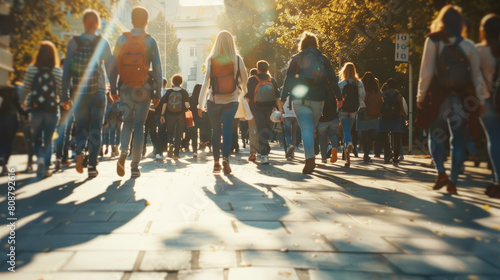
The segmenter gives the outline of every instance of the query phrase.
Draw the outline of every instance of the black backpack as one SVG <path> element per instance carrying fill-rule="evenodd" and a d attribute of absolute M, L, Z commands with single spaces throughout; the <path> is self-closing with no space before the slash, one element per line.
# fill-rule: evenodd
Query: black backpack
<path fill-rule="evenodd" d="M 71 72 L 73 79 L 73 84 L 76 90 L 77 94 L 84 93 L 96 93 L 98 89 L 98 83 L 101 66 L 100 60 L 92 59 L 96 48 L 102 36 L 97 36 L 92 42 L 84 42 L 78 35 L 73 38 L 78 46 L 71 59 Z"/>
<path fill-rule="evenodd" d="M 45 111 L 54 112 L 57 110 L 59 103 L 59 98 L 56 92 L 56 80 L 52 72 L 53 69 L 41 69 L 39 68 L 37 73 L 34 77 L 32 94 L 30 98 L 31 102 L 31 108 Z"/>
<path fill-rule="evenodd" d="M 400 106 L 398 99 L 399 93 L 400 92 L 396 91 L 391 95 L 388 94 L 384 96 L 384 103 L 382 107 L 382 117 L 383 119 L 392 120 L 396 119 L 399 117 L 401 109 Z"/>
<path fill-rule="evenodd" d="M 472 77 L 470 64 L 467 57 L 459 45 L 463 38 L 458 38 L 454 44 L 446 44 L 440 53 L 438 54 L 436 63 L 437 67 L 437 79 L 440 86 L 442 88 L 449 91 L 460 91 L 472 84 Z"/>
<path fill-rule="evenodd" d="M 359 105 L 359 94 L 357 85 L 352 82 L 347 81 L 347 83 L 342 89 L 343 104 L 341 108 L 343 112 L 354 113 L 352 112 L 357 112 Z"/>
<path fill-rule="evenodd" d="M 170 91 L 165 94 L 169 94 L 168 97 L 166 104 L 167 102 L 167 111 L 171 113 L 179 113 L 182 111 L 183 105 L 182 95 L 181 91 L 170 90 Z"/>

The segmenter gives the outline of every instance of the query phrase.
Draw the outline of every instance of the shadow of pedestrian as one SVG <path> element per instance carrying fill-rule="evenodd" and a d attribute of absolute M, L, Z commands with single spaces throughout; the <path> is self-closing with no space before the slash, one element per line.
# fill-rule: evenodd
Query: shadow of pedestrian
<path fill-rule="evenodd" d="M 121 184 L 120 180 L 112 182 L 105 191 L 85 200 L 86 193 L 80 193 L 75 200 L 68 201 L 77 190 L 84 187 L 91 188 L 97 187 L 95 182 L 87 180 L 77 181 L 70 181 L 38 191 L 43 185 L 35 185 L 28 190 L 29 186 L 25 185 L 22 189 L 23 191 L 16 194 L 16 210 L 17 226 L 15 231 L 16 241 L 16 271 L 30 264 L 35 255 L 44 252 L 54 251 L 59 249 L 86 243 L 101 236 L 107 235 L 126 224 L 142 212 L 145 207 L 145 200 L 135 200 L 135 180 L 131 179 Z M 0 244 L 7 244 L 7 239 L 11 233 L 3 230 L 0 233 Z M 7 209 L 7 200 L 3 200 L 0 204 L 0 209 Z M 5 272 L 9 266 L 5 261 L 0 267 Z M 7 229 L 6 224 L 1 224 L 1 229 Z M 25 179 L 23 183 L 31 181 Z M 2 196 L 6 195 L 2 190 Z"/>

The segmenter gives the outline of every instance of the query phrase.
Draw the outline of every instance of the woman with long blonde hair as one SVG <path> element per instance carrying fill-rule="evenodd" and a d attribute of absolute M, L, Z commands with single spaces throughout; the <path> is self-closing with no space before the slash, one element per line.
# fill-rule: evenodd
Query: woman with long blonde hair
<path fill-rule="evenodd" d="M 248 75 L 242 58 L 238 54 L 232 34 L 227 31 L 221 31 L 218 35 L 215 43 L 206 61 L 207 70 L 199 98 L 198 113 L 201 118 L 203 112 L 206 108 L 212 127 L 212 148 L 214 159 L 214 173 L 221 171 L 220 159 L 221 141 L 221 136 L 223 140 L 222 147 L 222 154 L 223 160 L 222 165 L 223 173 L 228 174 L 232 172 L 229 163 L 229 159 L 232 141 L 232 125 L 238 106 L 239 95 L 247 93 L 247 85 Z"/>
<path fill-rule="evenodd" d="M 343 98 L 343 105 L 339 109 L 339 118 L 343 128 L 344 136 L 344 150 L 346 162 L 345 167 L 350 167 L 350 153 L 353 151 L 354 147 L 352 139 L 351 130 L 355 122 L 358 109 L 365 107 L 364 100 L 366 94 L 364 86 L 357 73 L 355 65 L 351 62 L 346 62 L 340 72 L 340 76 L 341 80 L 338 84 L 341 90 Z"/>

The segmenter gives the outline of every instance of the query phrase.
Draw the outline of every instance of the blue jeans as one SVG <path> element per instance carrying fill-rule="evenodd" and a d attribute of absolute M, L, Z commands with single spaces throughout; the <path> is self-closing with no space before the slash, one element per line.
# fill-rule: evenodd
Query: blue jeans
<path fill-rule="evenodd" d="M 78 155 L 83 154 L 84 148 L 88 145 L 89 156 L 88 165 L 94 167 L 97 165 L 97 158 L 100 151 L 102 140 L 102 128 L 107 100 L 106 101 L 105 91 L 101 89 L 95 94 L 82 94 L 77 97 L 73 110 L 75 119 L 76 141 L 76 151 Z"/>
<path fill-rule="evenodd" d="M 298 145 L 297 140 L 297 133 L 298 125 L 297 118 L 295 117 L 286 117 L 283 119 L 284 127 L 284 131 L 287 145 L 291 145 L 296 146 Z"/>
<path fill-rule="evenodd" d="M 270 150 L 269 141 L 273 139 L 275 133 L 271 130 L 270 121 L 270 116 L 273 110 L 273 106 L 255 106 L 255 108 L 252 108 L 252 112 L 255 119 L 258 132 L 259 147 L 259 151 L 262 155 L 267 156 Z"/>
<path fill-rule="evenodd" d="M 496 183 L 500 183 L 500 120 L 500 116 L 499 112 L 495 108 L 491 98 L 484 101 L 486 106 L 486 111 L 482 118 L 481 117 L 481 122 L 485 131 L 487 139 L 487 146 L 490 159 L 492 163 L 492 167 L 494 179 Z"/>
<path fill-rule="evenodd" d="M 328 122 L 319 122 L 317 129 L 318 133 L 320 149 L 322 160 L 326 160 L 327 156 L 327 144 L 328 146 L 327 140 L 329 139 L 332 145 L 332 147 L 336 148 L 338 143 L 337 135 L 339 120 L 340 119 L 336 119 Z"/>
<path fill-rule="evenodd" d="M 56 129 L 59 138 L 55 139 L 56 157 L 58 159 L 62 159 L 62 161 L 66 161 L 68 158 L 68 152 L 70 144 L 71 132 L 73 125 L 73 114 L 68 111 L 63 110 L 61 113 L 61 118 L 59 123 Z"/>
<path fill-rule="evenodd" d="M 31 111 L 30 122 L 32 133 L 32 137 L 34 145 L 34 152 L 37 157 L 38 161 L 42 160 L 46 168 L 50 165 L 50 160 L 52 153 L 52 141 L 53 135 L 57 125 L 59 118 L 59 112 L 48 112 L 34 109 Z"/>
<path fill-rule="evenodd" d="M 315 158 L 314 147 L 314 131 L 318 123 L 322 113 L 324 104 L 324 101 L 298 100 L 293 100 L 293 104 L 295 113 L 297 117 L 297 120 L 301 129 L 301 133 L 304 147 L 305 155 L 305 159 Z"/>
<path fill-rule="evenodd" d="M 144 140 L 144 125 L 148 114 L 151 101 L 150 98 L 142 102 L 137 102 L 132 98 L 131 93 L 132 89 L 124 85 L 120 89 L 121 105 L 120 109 L 122 113 L 123 125 L 121 133 L 120 146 L 120 151 L 123 153 L 127 153 L 132 137 L 133 132 L 133 145 L 131 149 L 132 155 L 131 168 L 137 168 L 142 155 L 143 144 Z"/>
<path fill-rule="evenodd" d="M 233 102 L 226 104 L 216 104 L 212 101 L 208 101 L 207 106 L 207 111 L 210 121 L 212 128 L 212 149 L 215 162 L 218 162 L 220 158 L 221 142 L 221 136 L 223 140 L 222 147 L 222 157 L 229 157 L 230 152 L 232 143 L 232 125 L 238 106 L 238 102 Z"/>
<path fill-rule="evenodd" d="M 186 114 L 182 113 L 177 115 L 171 114 L 167 114 L 165 117 L 165 121 L 167 129 L 168 142 L 174 143 L 174 155 L 178 156 L 180 152 L 181 143 L 182 139 L 182 135 L 185 129 L 186 121 L 185 115 Z"/>
<path fill-rule="evenodd" d="M 429 145 L 430 153 L 434 161 L 438 173 L 445 173 L 444 163 L 446 156 L 444 143 L 447 139 L 447 129 L 450 133 L 451 167 L 451 172 L 450 181 L 456 183 L 458 179 L 459 172 L 465 159 L 465 138 L 464 134 L 466 130 L 467 123 L 466 114 L 463 109 L 462 102 L 456 94 L 449 94 L 441 106 L 438 117 L 429 127 Z"/>
<path fill-rule="evenodd" d="M 356 112 L 352 113 L 343 112 L 339 112 L 339 118 L 343 128 L 345 149 L 348 145 L 353 143 L 351 132 L 351 129 L 355 122 L 356 116 Z"/>

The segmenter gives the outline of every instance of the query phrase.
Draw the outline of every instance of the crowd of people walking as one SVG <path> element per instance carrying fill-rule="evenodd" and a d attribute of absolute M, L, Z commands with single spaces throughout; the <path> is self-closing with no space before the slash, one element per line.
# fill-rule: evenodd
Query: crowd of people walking
<path fill-rule="evenodd" d="M 337 75 L 329 59 L 321 52 L 318 38 L 313 33 L 304 32 L 298 45 L 298 51 L 290 60 L 282 87 L 271 74 L 269 62 L 261 59 L 250 72 L 239 54 L 232 33 L 220 31 L 206 61 L 206 73 L 202 84 L 197 84 L 190 93 L 184 86 L 183 76 L 177 74 L 169 79 L 163 77 L 157 41 L 146 30 L 149 14 L 144 7 L 135 7 L 131 14 L 133 29 L 118 38 L 113 50 L 107 40 L 95 32 L 100 28 L 100 15 L 94 9 L 83 12 L 84 33 L 71 39 L 68 44 L 65 59 L 60 63 L 55 45 L 47 40 L 42 43 L 32 65 L 28 67 L 18 94 L 11 99 L 12 108 L 2 110 L 2 124 L 9 134 L 3 141 L 0 158 L 5 167 L 10 155 L 13 136 L 17 128 L 17 113 L 28 119 L 31 128 L 25 136 L 36 158 L 37 177 L 44 178 L 52 175 L 52 168 L 57 171 L 71 164 L 69 150 L 73 152 L 76 172 L 83 173 L 86 167 L 89 178 L 98 177 L 98 154 L 116 157 L 116 173 L 120 176 L 127 174 L 126 161 L 130 158 L 130 177 L 141 177 L 139 164 L 146 152 L 147 133 L 153 145 L 152 157 L 159 161 L 164 160 L 164 154 L 175 160 L 180 158 L 182 149 L 188 151 L 191 142 L 192 157 L 198 157 L 198 152 L 209 150 L 213 155 L 213 172 L 231 173 L 230 154 L 239 149 L 237 127 L 241 131 L 243 145 L 249 144 L 250 152 L 248 161 L 269 165 L 270 141 L 278 140 L 283 147 L 286 160 L 293 160 L 300 145 L 303 149 L 305 162 L 302 172 L 310 175 L 316 168 L 315 158 L 319 153 L 323 164 L 337 162 L 340 152 L 346 168 L 351 167 L 351 154 L 357 155 L 357 139 L 360 134 L 364 164 L 372 163 L 370 155 L 373 145 L 379 158 L 383 148 L 384 162 L 398 167 L 402 158 L 402 136 L 406 129 L 408 110 L 405 99 L 399 91 L 398 81 L 390 78 L 382 82 L 370 70 L 360 76 L 353 61 L 345 63 Z M 481 23 L 481 42 L 476 45 L 466 37 L 466 27 L 459 6 L 446 5 L 438 14 L 425 41 L 417 93 L 417 125 L 426 130 L 429 140 L 429 151 L 438 174 L 433 189 L 438 190 L 445 186 L 449 194 L 457 194 L 458 175 L 463 168 L 469 138 L 474 139 L 483 129 L 487 138 L 489 159 L 494 181 L 487 187 L 486 194 L 500 199 L 500 124 L 499 101 L 500 37 L 500 16 L 493 14 L 485 16 Z M 451 169 L 448 176 L 445 169 L 446 141 L 450 141 Z M 51 163 L 53 148 L 55 146 L 55 162 Z M 277 134 L 273 127 L 279 127 L 281 133 Z"/>

